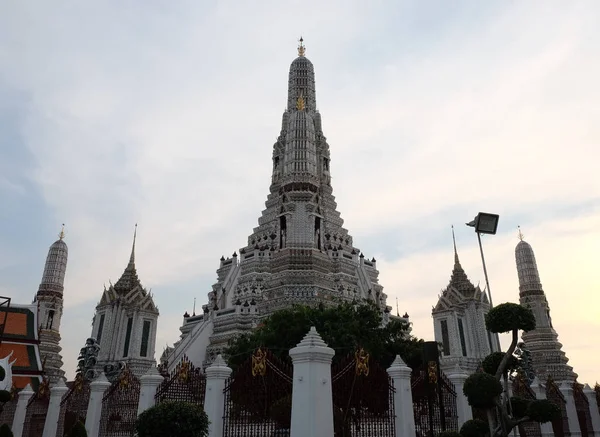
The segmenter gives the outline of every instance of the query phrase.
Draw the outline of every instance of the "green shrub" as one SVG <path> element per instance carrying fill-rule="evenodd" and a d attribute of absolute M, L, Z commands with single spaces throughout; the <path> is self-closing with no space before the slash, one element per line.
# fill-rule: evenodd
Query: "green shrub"
<path fill-rule="evenodd" d="M 484 359 L 482 363 L 482 367 L 485 372 L 492 375 L 495 375 L 498 368 L 505 355 L 505 352 L 493 352 Z M 517 358 L 511 355 L 505 368 L 504 373 L 511 372 L 517 367 L 518 363 Z"/>
<path fill-rule="evenodd" d="M 515 303 L 503 303 L 491 309 L 485 316 L 486 327 L 490 332 L 499 333 L 509 332 L 516 330 L 530 331 L 535 329 L 536 322 L 532 310 Z"/>
<path fill-rule="evenodd" d="M 469 376 L 466 380 L 463 388 L 463 392 L 467 398 L 470 406 L 477 408 L 492 408 L 496 405 L 495 400 L 503 391 L 501 383 L 492 375 L 485 373 L 476 373 Z"/>
<path fill-rule="evenodd" d="M 9 426 L 10 425 L 4 424 L 1 426 L 0 427 L 0 437 L 13 437 L 13 434 Z"/>
<path fill-rule="evenodd" d="M 511 401 L 512 412 L 512 416 L 517 419 L 527 416 L 528 408 L 531 401 L 520 397 L 511 397 L 510 401 Z"/>
<path fill-rule="evenodd" d="M 559 407 L 555 404 L 550 401 L 545 399 L 531 401 L 527 409 L 527 415 L 533 420 L 537 422 L 543 423 L 552 421 L 561 417 L 561 411 Z"/>
<path fill-rule="evenodd" d="M 142 413 L 138 418 L 136 424 L 136 428 L 138 437 L 206 437 L 208 434 L 208 417 L 201 407 L 191 403 L 185 402 L 174 402 L 166 401 L 152 407 Z"/>
<path fill-rule="evenodd" d="M 85 428 L 85 426 L 81 421 L 77 421 L 73 427 L 70 431 L 68 435 L 68 437 L 87 437 L 87 432 Z"/>
<path fill-rule="evenodd" d="M 4 390 L 0 390 L 0 403 L 4 403 L 9 402 L 12 398 L 12 394 L 8 391 Z"/>
<path fill-rule="evenodd" d="M 460 430 L 460 435 L 463 437 L 484 437 L 488 435 L 489 428 L 487 423 L 479 419 L 471 419 L 464 423 Z"/>

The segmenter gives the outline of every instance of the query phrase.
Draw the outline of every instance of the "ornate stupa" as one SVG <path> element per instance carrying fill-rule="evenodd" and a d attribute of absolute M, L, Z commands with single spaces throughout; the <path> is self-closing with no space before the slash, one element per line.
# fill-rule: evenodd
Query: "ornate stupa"
<path fill-rule="evenodd" d="M 59 344 L 61 339 L 60 332 L 60 324 L 63 312 L 63 297 L 64 285 L 68 256 L 68 249 L 64 239 L 64 225 L 59 235 L 59 239 L 52 244 L 49 249 L 40 285 L 35 298 L 38 308 L 38 322 L 40 343 L 39 348 L 43 368 L 50 382 L 55 383 L 60 379 L 64 379 L 65 372 L 62 368 L 63 364 L 62 357 L 60 353 L 62 349 Z"/>
<path fill-rule="evenodd" d="M 379 306 L 385 318 L 389 318 L 391 308 L 387 306 L 383 287 L 379 284 L 375 258 L 368 260 L 355 245 L 338 211 L 331 183 L 330 147 L 323 132 L 321 115 L 317 109 L 313 63 L 305 55 L 305 47 L 301 38 L 297 58 L 293 60 L 289 69 L 287 107 L 283 114 L 280 133 L 273 147 L 271 184 L 265 207 L 245 245 L 228 258 L 221 257 L 217 278 L 201 315 L 185 314 L 180 341 L 162 356 L 173 367 L 185 353 L 195 364 L 208 364 L 217 354 L 222 352 L 230 338 L 257 325 L 260 319 L 276 310 L 298 303 L 311 304 L 370 299 Z"/>
<path fill-rule="evenodd" d="M 520 304 L 531 308 L 535 316 L 536 322 L 536 329 L 532 331 L 523 333 L 522 338 L 527 348 L 531 352 L 533 368 L 539 380 L 544 381 L 549 377 L 558 382 L 574 382 L 578 376 L 568 364 L 568 359 L 562 349 L 562 345 L 558 340 L 558 335 L 552 324 L 549 305 L 542 286 L 534 253 L 530 244 L 525 241 L 519 228 L 519 241 L 515 250 L 516 263 L 518 275 Z"/>

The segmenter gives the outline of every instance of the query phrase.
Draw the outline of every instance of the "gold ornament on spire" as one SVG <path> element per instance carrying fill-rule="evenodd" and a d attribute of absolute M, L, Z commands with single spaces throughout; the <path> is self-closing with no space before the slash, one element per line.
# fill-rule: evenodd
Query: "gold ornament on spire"
<path fill-rule="evenodd" d="M 520 241 L 523 241 L 524 240 L 524 236 L 521 230 L 520 226 L 518 226 L 518 237 Z"/>
<path fill-rule="evenodd" d="M 305 102 L 301 93 L 300 96 L 298 98 L 296 106 L 298 111 L 304 111 L 305 107 Z"/>
<path fill-rule="evenodd" d="M 298 56 L 300 57 L 304 57 L 305 55 L 305 47 L 303 44 L 303 40 L 302 36 L 299 40 L 298 52 Z"/>
<path fill-rule="evenodd" d="M 65 236 L 64 227 L 64 222 L 62 225 L 61 231 L 59 235 L 59 240 L 63 240 Z"/>

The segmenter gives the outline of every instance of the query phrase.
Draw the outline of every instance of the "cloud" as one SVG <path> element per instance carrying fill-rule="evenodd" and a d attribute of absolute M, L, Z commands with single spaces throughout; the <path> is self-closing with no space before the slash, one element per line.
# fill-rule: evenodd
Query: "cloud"
<path fill-rule="evenodd" d="M 500 235 L 485 241 L 495 299 L 517 299 L 513 254 L 514 227 L 520 223 L 531 238 L 565 351 L 583 347 L 573 334 L 577 321 L 564 314 L 575 304 L 558 290 L 576 290 L 580 299 L 593 302 L 596 283 L 590 242 L 596 241 L 600 185 L 596 169 L 600 88 L 596 79 L 600 66 L 595 52 L 600 36 L 590 11 L 599 8 L 595 2 L 573 5 L 476 5 L 467 1 L 432 9 L 412 0 L 399 4 L 304 0 L 289 2 L 184 2 L 166 9 L 159 2 L 86 4 L 62 2 L 32 8 L 14 2 L 0 20 L 0 96 L 11 95 L 0 108 L 10 122 L 0 124 L 0 139 L 9 131 L 19 140 L 0 142 L 10 172 L 3 171 L 0 187 L 22 187 L 23 191 L 0 191 L 0 200 L 19 195 L 10 236 L 0 234 L 0 269 L 16 300 L 29 301 L 40 279 L 44 252 L 62 223 L 66 222 L 70 257 L 66 282 L 63 350 L 70 373 L 104 283 L 117 280 L 128 261 L 134 222 L 139 224 L 136 261 L 142 282 L 154 292 L 161 311 L 159 343 L 177 340 L 181 314 L 190 308 L 195 296 L 201 305 L 214 280 L 219 258 L 243 246 L 264 206 L 270 180 L 272 145 L 279 133 L 287 89 L 287 68 L 295 54 L 295 40 L 302 32 L 317 75 L 317 98 L 331 150 L 334 191 L 342 214 L 357 246 L 378 258 L 382 282 L 393 303 L 395 295 L 414 320 L 416 334 L 430 336 L 430 306 L 435 303 L 437 291 L 446 285 L 452 267 L 448 225 L 464 223 L 482 209 L 501 213 Z M 481 278 L 473 236 L 456 227 L 463 264 L 472 278 Z M 592 381 L 591 364 L 600 364 L 600 355 L 572 356 L 577 371 Z M 25 245 L 11 235 L 23 235 L 36 228 Z M 566 257 L 566 246 L 578 256 Z"/>

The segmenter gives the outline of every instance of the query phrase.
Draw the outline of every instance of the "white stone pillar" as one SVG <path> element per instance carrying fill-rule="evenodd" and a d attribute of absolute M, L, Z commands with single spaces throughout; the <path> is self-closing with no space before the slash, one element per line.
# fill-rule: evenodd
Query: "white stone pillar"
<path fill-rule="evenodd" d="M 537 400 L 547 399 L 546 394 L 546 389 L 540 382 L 536 376 L 531 384 L 530 388 L 531 388 L 535 395 Z M 554 434 L 551 422 L 547 422 L 545 423 L 540 423 L 540 428 L 542 437 L 554 437 Z"/>
<path fill-rule="evenodd" d="M 232 369 L 228 367 L 220 353 L 212 364 L 206 370 L 206 390 L 205 395 L 204 408 L 209 420 L 209 437 L 221 437 L 223 433 L 224 401 L 224 392 L 226 381 L 232 373 Z"/>
<path fill-rule="evenodd" d="M 456 396 L 458 419 L 458 428 L 459 430 L 466 421 L 473 419 L 472 409 L 468 402 L 467 397 L 464 395 L 463 390 L 464 384 L 469 375 L 457 366 L 446 374 L 448 378 L 453 384 L 456 392 Z"/>
<path fill-rule="evenodd" d="M 109 388 L 111 384 L 107 379 L 104 373 L 102 372 L 99 377 L 90 384 L 90 395 L 86 417 L 85 426 L 88 437 L 98 437 L 102 410 L 102 402 L 105 391 Z"/>
<path fill-rule="evenodd" d="M 164 381 L 164 377 L 159 373 L 157 367 L 153 364 L 147 372 L 140 379 L 140 394 L 137 414 L 139 415 L 146 410 L 154 406 L 157 387 Z"/>
<path fill-rule="evenodd" d="M 60 404 L 64 395 L 69 390 L 62 377 L 50 390 L 50 396 L 49 405 L 44 427 L 43 437 L 56 437 L 58 422 L 60 414 Z"/>
<path fill-rule="evenodd" d="M 14 437 L 22 437 L 22 434 L 26 417 L 26 412 L 29 401 L 34 394 L 30 384 L 29 384 L 19 393 L 19 397 L 13 419 L 12 430 Z"/>
<path fill-rule="evenodd" d="M 600 412 L 598 406 L 595 391 L 586 383 L 583 390 L 588 400 L 593 431 L 593 437 L 600 437 Z"/>
<path fill-rule="evenodd" d="M 581 430 L 577 413 L 576 408 L 573 391 L 573 383 L 564 381 L 559 387 L 560 392 L 562 393 L 566 401 L 566 408 L 569 426 L 569 429 L 571 437 L 581 437 Z"/>
<path fill-rule="evenodd" d="M 396 358 L 387 372 L 393 381 L 395 389 L 394 399 L 395 417 L 395 425 L 396 435 L 400 437 L 415 437 L 416 433 L 414 417 L 414 412 L 412 394 L 411 377 L 412 369 L 407 366 L 398 354 Z"/>
<path fill-rule="evenodd" d="M 290 437 L 334 437 L 331 368 L 331 362 L 335 353 L 321 338 L 313 326 L 310 331 L 296 347 L 290 350 L 289 354 L 293 363 L 293 383 L 291 425 Z"/>

